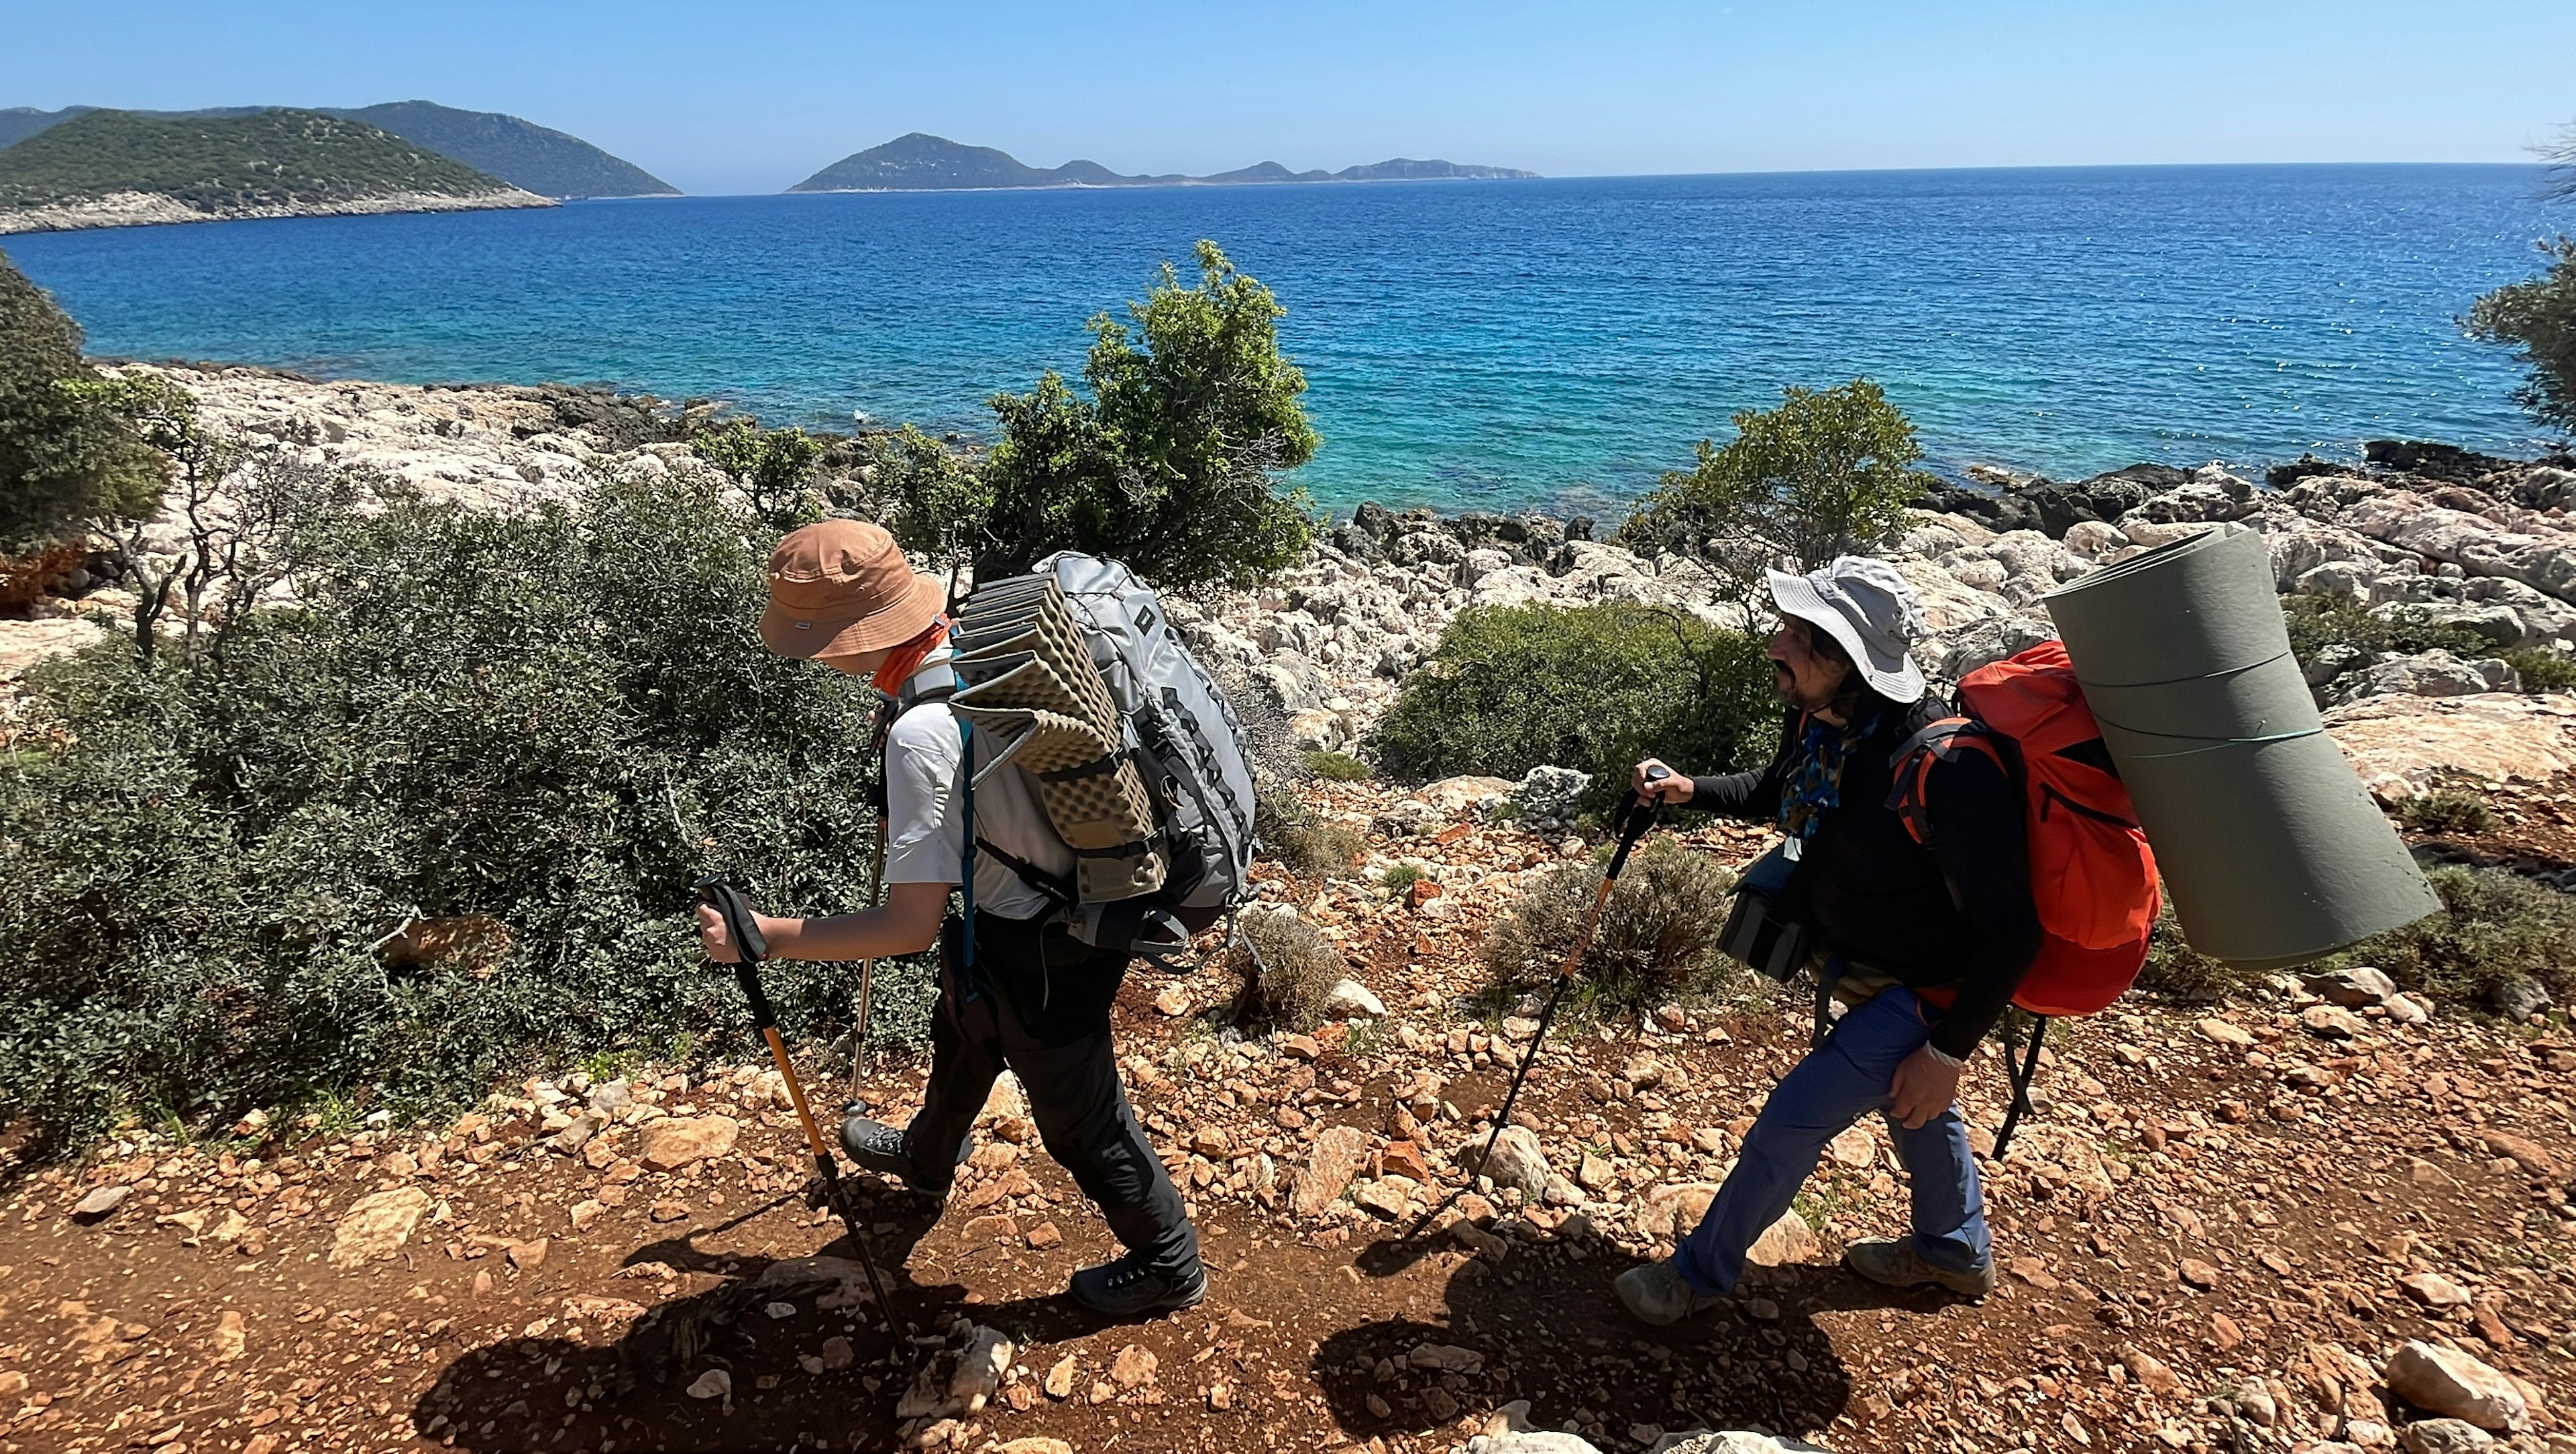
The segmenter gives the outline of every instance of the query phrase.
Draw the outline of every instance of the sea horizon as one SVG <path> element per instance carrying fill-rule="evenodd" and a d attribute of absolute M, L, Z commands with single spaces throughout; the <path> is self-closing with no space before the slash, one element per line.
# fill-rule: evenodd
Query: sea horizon
<path fill-rule="evenodd" d="M 2456 321 L 2478 293 L 2537 271 L 2535 241 L 2566 225 L 2538 201 L 2536 164 L 2305 162 L 1774 171 L 1590 178 L 1416 179 L 1358 188 L 1303 183 L 768 193 L 582 200 L 544 211 L 279 219 L 19 235 L 0 245 L 67 306 L 102 356 L 231 362 L 313 375 L 413 383 L 601 383 L 669 398 L 716 397 L 776 424 L 847 430 L 903 422 L 979 435 L 989 393 L 1031 388 L 1043 368 L 1079 373 L 1089 316 L 1141 295 L 1155 267 L 1210 236 L 1282 299 L 1282 347 L 1306 369 L 1323 451 L 1293 477 L 1323 504 L 1614 512 L 1782 387 L 1874 377 L 1919 424 L 1930 467 L 1955 478 L 1979 464 L 2068 479 L 2139 461 L 2253 467 L 2305 453 L 2353 458 L 2366 437 L 2430 438 L 2492 453 L 2531 454 L 2550 442 L 2513 406 L 2510 356 L 2461 336 Z"/>

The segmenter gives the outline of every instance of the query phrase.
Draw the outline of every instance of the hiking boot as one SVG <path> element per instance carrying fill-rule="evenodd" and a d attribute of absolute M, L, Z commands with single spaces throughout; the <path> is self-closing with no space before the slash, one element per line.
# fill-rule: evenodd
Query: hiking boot
<path fill-rule="evenodd" d="M 908 1188 L 927 1196 L 944 1198 L 948 1190 L 947 1184 L 932 1184 L 921 1176 L 906 1149 L 903 1132 L 864 1115 L 852 1113 L 845 1119 L 840 1132 L 841 1145 L 852 1161 L 864 1169 L 900 1179 Z"/>
<path fill-rule="evenodd" d="M 1843 1258 L 1844 1264 L 1861 1277 L 1887 1286 L 1901 1288 L 1934 1284 L 1972 1299 L 1982 1299 L 1993 1291 L 1998 1278 L 1991 1259 L 1977 1270 L 1961 1272 L 1946 1270 L 1925 1262 L 1910 1240 L 1865 1239 L 1848 1246 Z"/>
<path fill-rule="evenodd" d="M 1068 1291 L 1075 1301 L 1096 1314 L 1123 1321 L 1193 1307 L 1204 1299 L 1207 1289 L 1204 1268 L 1195 1261 L 1182 1273 L 1155 1267 L 1132 1251 L 1104 1265 L 1079 1271 L 1072 1277 Z"/>
<path fill-rule="evenodd" d="M 1631 1314 L 1650 1325 L 1667 1326 L 1726 1302 L 1724 1296 L 1701 1293 L 1682 1276 L 1673 1258 L 1633 1268 L 1619 1275 L 1613 1284 L 1619 1299 Z"/>

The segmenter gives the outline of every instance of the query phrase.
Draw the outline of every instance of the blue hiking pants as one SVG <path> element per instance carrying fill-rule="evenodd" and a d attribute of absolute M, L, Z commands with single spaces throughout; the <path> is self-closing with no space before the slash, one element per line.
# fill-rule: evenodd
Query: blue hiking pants
<path fill-rule="evenodd" d="M 1739 1280 L 1748 1248 L 1785 1212 L 1831 1140 L 1870 1112 L 1887 1112 L 1898 1065 L 1927 1042 L 1930 1032 L 1923 1004 L 1903 987 L 1890 987 L 1842 1017 L 1823 1045 L 1810 1053 L 1777 1084 L 1741 1148 L 1739 1159 L 1698 1227 L 1680 1244 L 1676 1261 L 1685 1280 L 1703 1294 L 1729 1293 Z M 1964 1124 L 1953 1105 L 1915 1131 L 1888 1117 L 1888 1128 L 1911 1181 L 1913 1244 L 1926 1263 L 1954 1272 L 1982 1268 L 1992 1256 L 1978 1179 Z"/>

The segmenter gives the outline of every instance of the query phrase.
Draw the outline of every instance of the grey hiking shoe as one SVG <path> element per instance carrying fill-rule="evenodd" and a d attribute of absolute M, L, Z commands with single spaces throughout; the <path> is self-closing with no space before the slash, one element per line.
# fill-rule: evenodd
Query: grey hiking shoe
<path fill-rule="evenodd" d="M 1700 1293 L 1683 1278 L 1673 1258 L 1629 1269 L 1614 1280 L 1614 1287 L 1619 1299 L 1631 1314 L 1650 1325 L 1667 1326 L 1726 1302 L 1723 1296 Z"/>
<path fill-rule="evenodd" d="M 1864 1239 L 1849 1246 L 1843 1257 L 1844 1264 L 1862 1277 L 1887 1286 L 1902 1288 L 1933 1284 L 1970 1298 L 1981 1299 L 1992 1292 L 1998 1279 L 1992 1260 L 1974 1271 L 1956 1272 L 1938 1268 L 1924 1261 L 1910 1241 L 1887 1239 Z"/>
<path fill-rule="evenodd" d="M 905 1148 L 904 1132 L 861 1114 L 850 1113 L 839 1130 L 842 1147 L 852 1161 L 864 1169 L 897 1178 L 913 1191 L 943 1200 L 950 1188 L 947 1180 L 934 1184 L 922 1176 Z"/>
<path fill-rule="evenodd" d="M 1132 1251 L 1104 1265 L 1078 1271 L 1071 1279 L 1068 1292 L 1076 1302 L 1095 1313 L 1122 1321 L 1190 1308 L 1204 1300 L 1208 1288 L 1204 1271 L 1195 1261 L 1188 1268 L 1175 1270 L 1155 1267 Z"/>

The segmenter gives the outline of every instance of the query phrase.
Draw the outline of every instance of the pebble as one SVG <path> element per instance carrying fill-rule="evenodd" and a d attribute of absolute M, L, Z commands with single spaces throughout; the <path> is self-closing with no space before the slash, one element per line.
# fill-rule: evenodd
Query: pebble
<path fill-rule="evenodd" d="M 77 1221 L 87 1223 L 102 1221 L 119 1209 L 132 1194 L 132 1187 L 128 1185 L 111 1185 L 94 1189 L 79 1200 L 70 1210 L 70 1216 Z"/>

